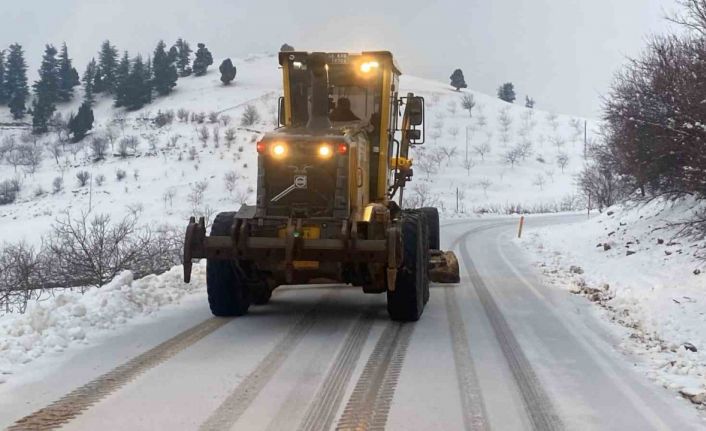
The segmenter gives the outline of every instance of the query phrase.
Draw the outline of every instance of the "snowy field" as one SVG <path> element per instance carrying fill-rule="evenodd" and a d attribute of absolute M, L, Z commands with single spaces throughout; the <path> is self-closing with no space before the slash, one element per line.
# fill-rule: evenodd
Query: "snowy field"
<path fill-rule="evenodd" d="M 621 348 L 628 354 L 637 356 L 643 372 L 660 385 L 679 392 L 696 404 L 706 404 L 706 288 L 706 250 L 704 242 L 682 235 L 682 223 L 704 207 L 689 198 L 675 202 L 656 200 L 649 203 L 632 203 L 614 207 L 580 226 L 570 225 L 530 231 L 521 242 L 552 286 L 585 296 L 598 305 L 603 316 L 616 324 L 622 340 Z"/>
<path fill-rule="evenodd" d="M 256 178 L 256 156 L 255 143 L 261 134 L 275 127 L 281 80 L 275 55 L 260 55 L 234 61 L 239 73 L 233 85 L 224 87 L 213 67 L 206 76 L 179 79 L 174 92 L 138 111 L 129 113 L 113 108 L 111 99 L 99 99 L 94 109 L 96 121 L 92 134 L 108 138 L 111 143 L 106 159 L 96 163 L 90 145 L 91 135 L 80 144 L 60 145 L 57 151 L 51 151 L 57 137 L 50 132 L 36 143 L 46 148 L 43 161 L 34 174 L 3 161 L 0 165 L 0 181 L 17 178 L 22 182 L 22 190 L 16 204 L 0 206 L 0 237 L 4 241 L 24 240 L 37 245 L 55 219 L 67 210 L 75 214 L 82 212 L 110 213 L 114 219 L 138 210 L 141 223 L 155 225 L 167 224 L 182 226 L 191 214 L 209 215 L 236 208 L 243 202 L 253 203 Z M 446 218 L 484 213 L 539 212 L 577 209 L 583 206 L 575 191 L 574 176 L 583 165 L 584 120 L 511 105 L 492 97 L 470 91 L 454 92 L 447 84 L 403 75 L 401 83 L 403 93 L 410 91 L 423 95 L 427 101 L 427 143 L 413 151 L 415 178 L 406 195 L 411 203 L 437 204 Z M 172 124 L 157 128 L 153 121 L 158 112 L 180 110 L 206 117 L 201 121 L 175 119 Z M 261 118 L 253 126 L 241 127 L 241 115 L 248 104 L 257 108 Z M 13 135 L 18 143 L 27 131 L 17 127 L 0 128 L 0 140 Z M 138 146 L 129 149 L 124 157 L 119 156 L 120 141 L 126 137 L 136 137 Z M 471 115 L 461 107 L 462 94 L 472 94 L 477 104 Z M 512 166 L 506 160 L 505 154 L 522 145 L 525 150 Z M 76 111 L 79 101 L 58 107 L 64 118 Z M 86 171 L 91 177 L 90 185 L 78 186 L 77 173 Z M 0 123 L 11 122 L 8 108 L 0 108 Z M 229 143 L 225 136 L 228 129 L 233 129 L 236 138 Z M 64 183 L 60 191 L 53 187 L 57 177 Z M 588 123 L 589 140 L 593 133 L 593 125 Z M 556 160 L 565 154 L 563 167 Z"/>

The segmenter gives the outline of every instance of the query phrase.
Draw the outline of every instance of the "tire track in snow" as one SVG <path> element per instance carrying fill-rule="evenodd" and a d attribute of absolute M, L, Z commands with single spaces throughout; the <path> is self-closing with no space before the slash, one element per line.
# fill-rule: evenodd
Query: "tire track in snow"
<path fill-rule="evenodd" d="M 451 338 L 455 368 L 461 401 L 464 424 L 466 430 L 480 431 L 489 429 L 484 403 L 475 368 L 472 361 L 467 332 L 457 300 L 455 291 L 453 287 L 446 287 L 445 292 L 445 300 Z"/>
<path fill-rule="evenodd" d="M 368 310 L 355 323 L 347 336 L 321 386 L 308 408 L 298 430 L 305 431 L 328 430 L 332 425 L 355 367 L 360 357 L 363 346 L 369 335 L 374 319 L 374 314 Z"/>
<path fill-rule="evenodd" d="M 57 428 L 71 421 L 93 405 L 152 368 L 164 362 L 215 331 L 233 319 L 211 318 L 177 335 L 153 348 L 72 391 L 58 400 L 43 408 L 19 420 L 9 427 L 9 431 L 30 430 L 48 430 Z"/>
<path fill-rule="evenodd" d="M 319 316 L 321 306 L 333 293 L 329 293 L 318 304 L 308 311 L 304 315 L 273 348 L 263 359 L 252 372 L 247 375 L 208 418 L 202 424 L 199 429 L 203 431 L 208 430 L 220 431 L 231 428 L 249 407 L 261 391 L 276 373 L 287 358 L 316 322 Z"/>
<path fill-rule="evenodd" d="M 338 422 L 335 430 L 384 430 L 394 393 L 414 327 L 413 323 L 390 322 L 384 331 L 371 354 Z"/>
<path fill-rule="evenodd" d="M 471 230 L 462 236 L 459 241 L 462 258 L 472 284 L 479 297 L 498 342 L 520 391 L 530 421 L 535 430 L 563 430 L 564 427 L 549 397 L 544 390 L 537 376 L 521 348 L 510 327 L 470 258 L 467 247 L 467 240 L 471 234 L 494 228 L 494 225 Z"/>

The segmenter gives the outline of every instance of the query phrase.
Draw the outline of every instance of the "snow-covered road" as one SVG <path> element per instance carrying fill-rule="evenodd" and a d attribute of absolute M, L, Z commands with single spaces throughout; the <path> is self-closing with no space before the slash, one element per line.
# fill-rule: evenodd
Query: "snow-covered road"
<path fill-rule="evenodd" d="M 617 349 L 618 341 L 606 323 L 599 320 L 586 299 L 543 286 L 535 270 L 514 241 L 517 220 L 507 218 L 449 222 L 442 229 L 443 247 L 455 250 L 461 262 L 462 282 L 458 285 L 435 285 L 422 319 L 413 325 L 389 322 L 385 309 L 385 296 L 363 295 L 359 289 L 338 286 L 288 287 L 276 290 L 270 305 L 253 308 L 248 316 L 236 319 L 216 319 L 209 316 L 205 298 L 191 298 L 158 320 L 108 339 L 104 344 L 88 348 L 42 378 L 0 391 L 0 427 L 15 426 L 10 429 L 44 429 L 63 424 L 65 429 L 172 429 L 257 429 L 278 430 L 363 429 L 434 430 L 438 429 L 497 430 L 530 429 L 602 430 L 699 429 L 705 424 L 689 403 L 647 381 Z M 578 220 L 578 216 L 530 217 L 527 228 Z"/>

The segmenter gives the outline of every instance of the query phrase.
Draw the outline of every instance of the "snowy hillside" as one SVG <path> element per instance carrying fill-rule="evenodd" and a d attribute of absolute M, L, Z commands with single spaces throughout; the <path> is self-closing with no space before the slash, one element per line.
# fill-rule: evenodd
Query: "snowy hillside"
<path fill-rule="evenodd" d="M 643 371 L 659 384 L 677 391 L 697 404 L 706 403 L 706 337 L 704 333 L 706 294 L 705 290 L 706 250 L 703 241 L 689 236 L 683 223 L 695 213 L 703 211 L 703 205 L 690 198 L 674 202 L 656 200 L 649 203 L 630 203 L 611 208 L 604 214 L 582 224 L 579 230 L 576 225 L 555 226 L 530 232 L 523 242 L 551 285 L 585 296 L 600 306 L 603 314 L 621 329 L 622 349 L 640 358 Z"/>
<path fill-rule="evenodd" d="M 36 244 L 56 217 L 66 210 L 109 213 L 116 217 L 131 211 L 139 211 L 141 223 L 182 225 L 191 213 L 211 215 L 217 212 L 236 208 L 240 203 L 253 200 L 252 189 L 256 182 L 254 144 L 260 133 L 271 129 L 276 121 L 276 101 L 280 94 L 280 73 L 275 55 L 268 55 L 234 61 L 239 73 L 233 86 L 225 87 L 220 83 L 218 72 L 212 68 L 207 76 L 182 78 L 171 95 L 157 100 L 140 111 L 128 113 L 112 107 L 112 99 L 100 99 L 94 109 L 97 120 L 92 134 L 107 137 L 111 143 L 108 158 L 95 163 L 89 136 L 83 143 L 62 145 L 55 151 L 51 149 L 58 138 L 51 133 L 36 142 L 45 148 L 43 161 L 33 174 L 4 160 L 0 166 L 0 181 L 18 177 L 23 187 L 15 204 L 0 206 L 0 237 L 5 241 L 27 240 Z M 471 92 L 456 93 L 446 84 L 403 75 L 402 92 L 412 91 L 427 97 L 427 143 L 414 151 L 416 177 L 406 195 L 412 203 L 438 204 L 446 217 L 486 212 L 505 213 L 515 210 L 550 211 L 576 209 L 582 205 L 575 197 L 573 175 L 582 165 L 584 121 L 504 103 L 493 97 Z M 159 111 L 176 113 L 180 110 L 188 111 L 189 119 L 158 127 L 152 121 Z M 250 127 L 240 127 L 243 111 L 248 104 L 256 107 L 261 119 Z M 12 135 L 19 143 L 27 132 L 17 127 L 0 128 L 0 140 Z M 474 95 L 477 104 L 471 115 L 460 106 L 463 93 Z M 521 145 L 525 150 L 513 167 L 504 160 L 507 152 Z M 127 136 L 138 140 L 120 157 L 120 141 Z M 58 108 L 65 118 L 77 109 L 77 101 Z M 79 187 L 77 174 L 87 171 L 92 181 Z M 4 107 L 0 111 L 0 123 L 10 123 L 9 112 Z M 556 161 L 559 154 L 566 154 L 564 173 Z M 226 132 L 230 128 L 235 132 L 235 140 L 227 143 Z M 467 132 L 469 163 L 465 163 Z M 58 191 L 55 182 L 64 182 Z"/>

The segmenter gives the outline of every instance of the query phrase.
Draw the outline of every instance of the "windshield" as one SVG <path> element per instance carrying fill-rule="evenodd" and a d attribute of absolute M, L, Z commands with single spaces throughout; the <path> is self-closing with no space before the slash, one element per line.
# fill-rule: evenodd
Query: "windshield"
<path fill-rule="evenodd" d="M 330 65 L 329 70 L 329 91 L 330 105 L 329 116 L 332 122 L 349 122 L 354 121 L 369 122 L 375 115 L 379 115 L 381 104 L 381 77 L 378 72 L 373 76 L 360 76 L 350 64 L 343 65 Z M 305 64 L 290 65 L 290 88 L 292 112 L 292 126 L 303 126 L 307 124 L 309 113 L 309 102 L 311 95 L 310 75 Z"/>

